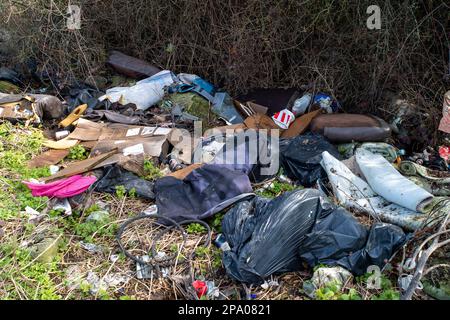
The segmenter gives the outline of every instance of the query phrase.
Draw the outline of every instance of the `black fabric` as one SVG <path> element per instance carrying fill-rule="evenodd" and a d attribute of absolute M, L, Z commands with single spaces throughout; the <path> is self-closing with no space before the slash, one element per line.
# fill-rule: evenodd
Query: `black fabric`
<path fill-rule="evenodd" d="M 358 275 L 364 274 L 368 266 L 373 264 L 381 266 L 406 239 L 405 235 L 401 229 L 389 224 L 376 224 L 369 231 L 344 209 L 333 205 L 323 198 L 317 189 L 304 189 L 285 193 L 272 200 L 256 197 L 251 200 L 242 201 L 229 210 L 222 222 L 223 234 L 231 249 L 223 252 L 223 261 L 228 274 L 233 278 L 242 282 L 260 284 L 267 276 L 284 272 L 300 270 L 304 261 L 312 268 L 317 264 L 340 265 Z"/>
<path fill-rule="evenodd" d="M 156 203 L 158 208 L 158 214 L 171 218 L 176 221 L 180 221 L 190 219 L 204 219 L 221 210 L 235 202 L 241 199 L 241 194 L 252 193 L 251 185 L 248 176 L 244 173 L 240 171 L 231 170 L 221 165 L 207 164 L 193 171 L 183 180 L 168 176 L 158 179 L 155 184 Z"/>
<path fill-rule="evenodd" d="M 155 200 L 155 195 L 153 192 L 154 183 L 150 181 L 143 179 L 132 173 L 123 169 L 119 165 L 111 166 L 105 167 L 103 177 L 95 183 L 94 189 L 100 192 L 115 193 L 116 191 L 116 186 L 123 186 L 127 192 L 128 192 L 134 188 L 137 196 L 147 199 L 151 200 Z"/>
<path fill-rule="evenodd" d="M 312 133 L 308 133 L 289 139 L 284 139 L 280 140 L 280 163 L 289 178 L 297 180 L 305 187 L 311 187 L 319 179 L 326 178 L 326 174 L 320 164 L 322 157 L 322 152 L 327 151 L 337 159 L 341 159 L 340 155 L 336 147 L 326 140 L 326 138 L 319 134 Z"/>

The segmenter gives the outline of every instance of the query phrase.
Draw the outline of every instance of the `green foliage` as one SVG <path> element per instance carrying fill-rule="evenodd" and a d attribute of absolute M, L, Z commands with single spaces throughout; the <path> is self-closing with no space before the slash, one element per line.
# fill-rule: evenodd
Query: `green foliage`
<path fill-rule="evenodd" d="M 60 208 L 62 209 L 53 209 L 49 210 L 49 212 L 48 213 L 50 217 L 55 218 L 60 216 L 65 212 L 64 209 Z"/>
<path fill-rule="evenodd" d="M 68 159 L 75 160 L 83 160 L 87 158 L 88 154 L 87 150 L 82 146 L 80 145 L 75 145 L 69 149 L 69 153 L 67 157 Z"/>
<path fill-rule="evenodd" d="M 206 258 L 210 253 L 210 249 L 208 247 L 204 247 L 200 246 L 195 249 L 195 253 L 197 257 L 202 258 Z"/>
<path fill-rule="evenodd" d="M 336 282 L 331 282 L 325 286 L 316 290 L 315 294 L 317 300 L 361 300 L 361 297 L 354 288 L 346 289 L 341 288 L 341 285 Z"/>
<path fill-rule="evenodd" d="M 28 168 L 27 162 L 36 155 L 40 153 L 42 143 L 44 139 L 41 130 L 34 128 L 26 128 L 20 125 L 13 126 L 10 122 L 6 122 L 0 125 L 0 167 L 1 171 L 0 182 L 0 219 L 6 219 L 17 216 L 19 212 L 24 210 L 26 206 L 36 209 L 43 206 L 48 199 L 45 197 L 33 197 L 30 190 L 20 181 L 50 176 L 49 168 Z"/>
<path fill-rule="evenodd" d="M 136 297 L 134 295 L 128 296 L 130 295 L 122 295 L 124 296 L 120 296 L 119 299 L 120 300 L 136 300 Z"/>
<path fill-rule="evenodd" d="M 100 206 L 98 204 L 94 204 L 92 205 L 88 208 L 85 210 L 85 214 L 88 215 L 92 213 L 92 212 L 99 211 L 101 210 Z"/>
<path fill-rule="evenodd" d="M 136 190 L 134 187 L 130 189 L 128 193 L 129 197 L 131 198 L 135 198 L 137 197 Z"/>
<path fill-rule="evenodd" d="M 148 180 L 154 180 L 159 178 L 163 176 L 162 172 L 155 166 L 151 160 L 144 160 L 144 174 L 143 178 L 144 178 Z"/>
<path fill-rule="evenodd" d="M 126 195 L 127 192 L 126 191 L 125 187 L 122 185 L 117 185 L 119 186 L 115 186 L 115 193 L 116 195 L 119 199 L 123 199 Z"/>
<path fill-rule="evenodd" d="M 400 292 L 394 288 L 392 282 L 386 275 L 382 274 L 381 277 L 380 284 L 380 288 L 379 290 L 373 289 L 376 290 L 376 294 L 372 295 L 371 300 L 399 300 L 400 298 Z M 367 285 L 368 278 L 374 275 L 371 273 L 367 273 L 357 278 L 357 282 L 363 285 Z"/>
<path fill-rule="evenodd" d="M 270 185 L 270 186 L 263 190 L 255 192 L 259 195 L 268 198 L 274 198 L 287 191 L 291 191 L 300 188 L 299 186 L 295 186 L 287 183 L 285 183 L 275 180 Z"/>
<path fill-rule="evenodd" d="M 222 268 L 222 253 L 220 249 L 215 247 L 212 250 L 212 264 L 213 270 L 217 270 L 221 268 Z"/>
<path fill-rule="evenodd" d="M 350 288 L 347 293 L 342 294 L 338 300 L 362 300 L 361 296 L 357 293 L 356 289 L 352 288 Z"/>
<path fill-rule="evenodd" d="M 97 293 L 98 298 L 101 300 L 110 300 L 112 299 L 110 295 L 107 290 L 106 290 L 102 288 L 100 288 Z"/>
<path fill-rule="evenodd" d="M 3 258 L 0 261 L 0 281 L 6 287 L 10 287 L 7 297 L 2 297 L 5 299 L 14 299 L 23 298 L 45 300 L 57 300 L 62 298 L 57 292 L 57 288 L 51 276 L 61 275 L 57 267 L 60 257 L 56 257 L 54 261 L 45 264 L 34 261 L 27 250 L 23 249 L 12 243 L 9 243 L 0 245 L 0 254 Z M 8 285 L 9 281 L 13 281 L 14 285 Z M 21 288 L 20 293 L 17 292 L 17 288 Z"/>
<path fill-rule="evenodd" d="M 204 233 L 208 230 L 204 226 L 198 223 L 192 223 L 187 226 L 186 230 L 188 234 L 199 234 Z"/>
<path fill-rule="evenodd" d="M 210 220 L 208 222 L 211 228 L 217 232 L 220 233 L 222 232 L 222 222 L 224 215 L 225 217 L 226 212 L 220 212 L 211 217 Z"/>
<path fill-rule="evenodd" d="M 118 228 L 118 224 L 112 223 L 110 217 L 106 217 L 100 220 L 92 220 L 81 223 L 74 217 L 67 217 L 65 223 L 68 228 L 73 230 L 76 235 L 81 237 L 85 241 L 90 243 L 94 242 L 93 236 L 95 235 L 101 237 L 114 237 L 116 232 Z"/>

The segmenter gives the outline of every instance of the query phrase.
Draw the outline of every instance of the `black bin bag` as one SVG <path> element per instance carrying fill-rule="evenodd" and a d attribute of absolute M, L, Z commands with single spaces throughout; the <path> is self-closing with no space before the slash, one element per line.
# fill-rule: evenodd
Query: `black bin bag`
<path fill-rule="evenodd" d="M 381 266 L 405 240 L 405 235 L 401 229 L 389 224 L 375 224 L 369 231 L 344 209 L 332 204 L 316 189 L 305 189 L 287 192 L 272 200 L 256 196 L 250 200 L 242 201 L 229 210 L 222 221 L 222 231 L 231 250 L 223 251 L 223 262 L 228 274 L 234 279 L 246 283 L 261 284 L 269 275 L 301 270 L 303 261 L 311 267 L 318 264 L 340 265 L 358 275 L 365 273 L 368 266 L 372 264 Z"/>
<path fill-rule="evenodd" d="M 280 159 L 280 163 L 289 178 L 297 180 L 305 187 L 311 187 L 319 179 L 328 177 L 320 164 L 322 157 L 322 152 L 327 151 L 337 159 L 341 159 L 340 155 L 336 147 L 329 142 L 324 136 L 314 133 L 308 133 L 289 139 L 281 139 L 279 145 Z"/>

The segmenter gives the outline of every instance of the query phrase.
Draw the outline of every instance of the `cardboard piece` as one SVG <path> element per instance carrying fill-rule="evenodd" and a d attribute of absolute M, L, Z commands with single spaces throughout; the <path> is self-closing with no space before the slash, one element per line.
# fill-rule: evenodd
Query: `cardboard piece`
<path fill-rule="evenodd" d="M 194 170 L 202 166 L 204 164 L 200 163 L 195 163 L 177 171 L 171 173 L 166 176 L 171 176 L 178 179 L 182 180 L 187 176 Z"/>
<path fill-rule="evenodd" d="M 265 114 L 267 114 L 268 108 L 268 107 L 263 106 L 259 104 L 249 101 L 247 102 L 247 106 L 251 108 L 252 109 L 254 113 Z"/>
<path fill-rule="evenodd" d="M 112 123 L 101 129 L 101 133 L 98 140 L 116 140 L 131 139 L 139 137 L 158 136 L 165 136 L 169 135 L 172 130 L 171 128 L 152 127 L 136 126 L 125 125 L 116 123 Z"/>
<path fill-rule="evenodd" d="M 258 113 L 263 114 L 267 114 L 268 108 L 256 103 L 248 101 L 246 104 L 244 104 L 236 100 L 233 100 L 233 103 L 238 112 L 244 116 L 244 118 L 251 116 Z"/>
<path fill-rule="evenodd" d="M 94 148 L 92 149 L 91 154 L 96 155 L 105 153 L 115 149 L 120 153 L 125 156 L 132 155 L 137 155 L 144 154 L 153 157 L 158 157 L 161 155 L 167 155 L 169 145 L 166 136 L 150 136 L 148 137 L 140 137 L 132 139 L 114 140 L 102 140 L 98 141 Z"/>
<path fill-rule="evenodd" d="M 35 109 L 34 104 L 35 99 L 31 96 L 15 95 L 7 95 L 0 98 L 0 119 L 6 119 L 29 120 L 38 120 L 35 122 L 40 122 L 40 118 Z"/>
<path fill-rule="evenodd" d="M 59 150 L 53 149 L 44 152 L 41 154 L 35 157 L 31 160 L 27 164 L 29 168 L 35 168 L 44 167 L 56 164 L 62 160 L 69 154 L 69 150 Z"/>
<path fill-rule="evenodd" d="M 68 136 L 70 139 L 74 139 L 82 141 L 97 141 L 101 134 L 102 129 L 105 125 L 81 118 L 77 121 L 77 125 L 74 131 Z"/>
<path fill-rule="evenodd" d="M 92 150 L 95 146 L 97 143 L 97 141 L 84 141 L 79 144 L 87 149 Z"/>
<path fill-rule="evenodd" d="M 283 131 L 281 135 L 281 138 L 291 138 L 300 135 L 306 131 L 310 124 L 312 120 L 322 112 L 322 108 L 305 114 L 299 117 L 290 125 L 288 129 Z"/>
<path fill-rule="evenodd" d="M 270 117 L 264 114 L 258 114 L 260 113 L 253 115 L 245 119 L 244 123 L 248 128 L 253 129 L 269 129 L 267 130 L 276 129 L 280 129 L 274 122 Z"/>

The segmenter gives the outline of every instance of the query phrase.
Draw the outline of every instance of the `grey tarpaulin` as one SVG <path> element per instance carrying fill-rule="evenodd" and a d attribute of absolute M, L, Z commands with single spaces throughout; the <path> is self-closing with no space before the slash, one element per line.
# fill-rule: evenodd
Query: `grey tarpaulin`
<path fill-rule="evenodd" d="M 389 224 L 375 224 L 370 231 L 363 226 L 344 209 L 335 206 L 322 197 L 319 191 L 314 189 L 304 189 L 285 193 L 271 200 L 259 197 L 239 202 L 226 214 L 222 223 L 222 231 L 231 250 L 224 251 L 223 261 L 228 274 L 238 281 L 249 283 L 260 283 L 267 277 L 273 274 L 300 270 L 303 260 L 311 267 L 321 263 L 332 265 L 340 265 L 358 275 L 365 273 L 368 266 L 374 264 L 381 266 L 405 240 L 405 235 L 400 228 Z"/>
<path fill-rule="evenodd" d="M 155 184 L 156 204 L 158 208 L 158 214 L 168 217 L 178 222 L 179 221 L 190 219 L 204 219 L 220 211 L 241 199 L 253 194 L 252 188 L 248 176 L 240 171 L 231 170 L 224 166 L 215 164 L 207 164 L 194 170 L 183 180 L 168 176 L 158 179 Z"/>
<path fill-rule="evenodd" d="M 127 192 L 134 188 L 136 195 L 147 199 L 154 200 L 155 196 L 153 192 L 153 182 L 143 179 L 132 173 L 128 171 L 122 169 L 116 165 L 114 166 L 108 166 L 104 168 L 104 172 L 103 176 L 94 186 L 95 190 L 100 192 L 115 193 L 116 191 L 116 186 L 123 186 Z"/>
<path fill-rule="evenodd" d="M 337 149 L 320 134 L 309 133 L 289 139 L 282 139 L 280 142 L 280 162 L 289 178 L 298 180 L 304 187 L 310 187 L 319 179 L 327 176 L 320 164 L 322 157 L 322 152 L 327 151 L 335 157 L 335 158 L 340 159 L 340 155 Z"/>

